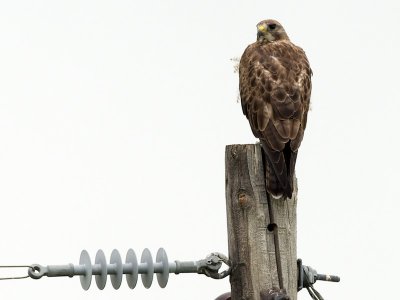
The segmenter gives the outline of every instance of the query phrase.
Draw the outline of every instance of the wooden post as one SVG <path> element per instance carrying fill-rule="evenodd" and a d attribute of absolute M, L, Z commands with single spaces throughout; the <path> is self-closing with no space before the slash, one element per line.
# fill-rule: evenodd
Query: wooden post
<path fill-rule="evenodd" d="M 276 262 L 274 236 L 273 226 L 269 226 L 270 220 L 267 196 L 265 188 L 261 149 L 259 144 L 251 145 L 227 145 L 225 154 L 226 174 L 226 198 L 228 233 L 229 256 L 233 267 L 230 279 L 232 300 L 260 300 L 260 293 L 274 287 L 278 289 L 279 285 Z M 296 210 L 297 198 L 297 184 L 295 179 L 293 198 L 289 200 L 276 199 L 269 197 L 278 232 L 282 270 L 283 286 L 292 300 L 297 300 Z"/>

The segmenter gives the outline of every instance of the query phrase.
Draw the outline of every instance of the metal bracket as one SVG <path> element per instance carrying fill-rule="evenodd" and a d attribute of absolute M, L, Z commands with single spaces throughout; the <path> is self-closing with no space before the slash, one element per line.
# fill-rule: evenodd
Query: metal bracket
<path fill-rule="evenodd" d="M 231 264 L 228 258 L 224 255 L 220 253 L 216 252 L 214 252 L 207 256 L 206 259 L 202 260 L 199 261 L 200 268 L 199 269 L 199 273 L 203 274 L 214 279 L 222 279 L 230 275 L 231 271 Z M 224 262 L 229 268 L 219 273 L 220 272 L 218 272 Z"/>
<path fill-rule="evenodd" d="M 340 282 L 340 277 L 335 275 L 332 275 L 318 274 L 316 270 L 315 270 L 309 266 L 306 266 L 302 265 L 302 260 L 298 258 L 297 262 L 298 276 L 298 289 L 296 290 L 300 291 L 301 289 L 309 287 L 313 285 L 317 280 L 335 282 Z"/>

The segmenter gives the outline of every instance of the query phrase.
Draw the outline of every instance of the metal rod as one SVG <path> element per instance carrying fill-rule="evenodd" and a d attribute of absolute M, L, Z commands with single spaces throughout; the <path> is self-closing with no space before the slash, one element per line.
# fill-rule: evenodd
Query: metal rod
<path fill-rule="evenodd" d="M 325 281 L 336 282 L 340 282 L 340 277 L 335 275 L 329 275 L 321 274 L 317 274 L 317 275 L 316 279 L 318 280 Z"/>
<path fill-rule="evenodd" d="M 283 276 L 281 258 L 280 252 L 279 235 L 279 230 L 278 226 L 275 222 L 274 213 L 273 211 L 271 197 L 267 191 L 267 202 L 270 221 L 269 225 L 273 225 L 273 228 L 271 228 L 273 232 L 275 253 L 277 272 L 279 284 L 279 289 L 284 289 L 283 282 Z M 267 229 L 270 230 L 270 228 Z"/>

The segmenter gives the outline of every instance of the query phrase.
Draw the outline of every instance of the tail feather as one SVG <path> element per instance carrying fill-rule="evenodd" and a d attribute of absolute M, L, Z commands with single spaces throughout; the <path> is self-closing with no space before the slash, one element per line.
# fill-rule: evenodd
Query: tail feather
<path fill-rule="evenodd" d="M 294 171 L 297 155 L 297 151 L 293 152 L 290 148 L 289 142 L 285 146 L 284 151 L 276 151 L 271 149 L 265 142 L 261 141 L 263 152 L 263 156 L 265 172 L 266 184 L 266 188 L 269 193 L 276 198 L 279 198 L 283 196 L 286 198 L 291 198 L 293 191 L 293 179 Z"/>
<path fill-rule="evenodd" d="M 290 197 L 291 199 L 294 188 L 294 183 L 295 166 L 298 152 L 296 151 L 291 151 L 291 157 L 289 166 L 288 171 L 288 180 L 290 187 L 290 192 L 291 190 Z"/>

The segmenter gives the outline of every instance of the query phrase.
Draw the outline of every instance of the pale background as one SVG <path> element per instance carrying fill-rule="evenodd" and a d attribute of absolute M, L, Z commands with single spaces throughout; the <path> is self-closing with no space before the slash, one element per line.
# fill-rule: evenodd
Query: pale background
<path fill-rule="evenodd" d="M 2 206 L 0 222 L 1 232 L 0 264 L 49 264 L 78 263 L 80 251 L 87 248 L 93 260 L 97 249 L 104 249 L 108 258 L 113 248 L 119 249 L 123 257 L 131 246 L 139 256 L 146 246 L 155 254 L 159 246 L 165 247 L 171 260 L 199 260 L 214 250 L 227 253 L 227 237 L 224 186 L 224 149 L 226 144 L 252 143 L 256 141 L 237 101 L 238 79 L 230 59 L 240 55 L 248 44 L 255 40 L 257 23 L 262 19 L 275 18 L 282 22 L 293 42 L 304 48 L 314 70 L 312 105 L 305 137 L 298 156 L 297 173 L 299 184 L 298 227 L 298 256 L 319 271 L 341 275 L 341 284 L 319 283 L 315 286 L 326 299 L 390 299 L 398 284 L 399 220 L 398 180 L 399 158 L 399 58 L 400 1 L 70 1 L 64 1 L 0 1 L 0 195 Z M 166 289 L 160 289 L 155 281 L 148 291 L 140 283 L 132 292 L 123 281 L 121 288 L 115 292 L 109 280 L 104 291 L 99 291 L 93 282 L 89 292 L 82 291 L 78 278 L 64 278 L 0 282 L 1 299 L 213 299 L 230 288 L 228 279 L 217 281 L 198 275 L 172 275 Z M 305 290 L 300 293 L 299 299 L 310 299 Z"/>

